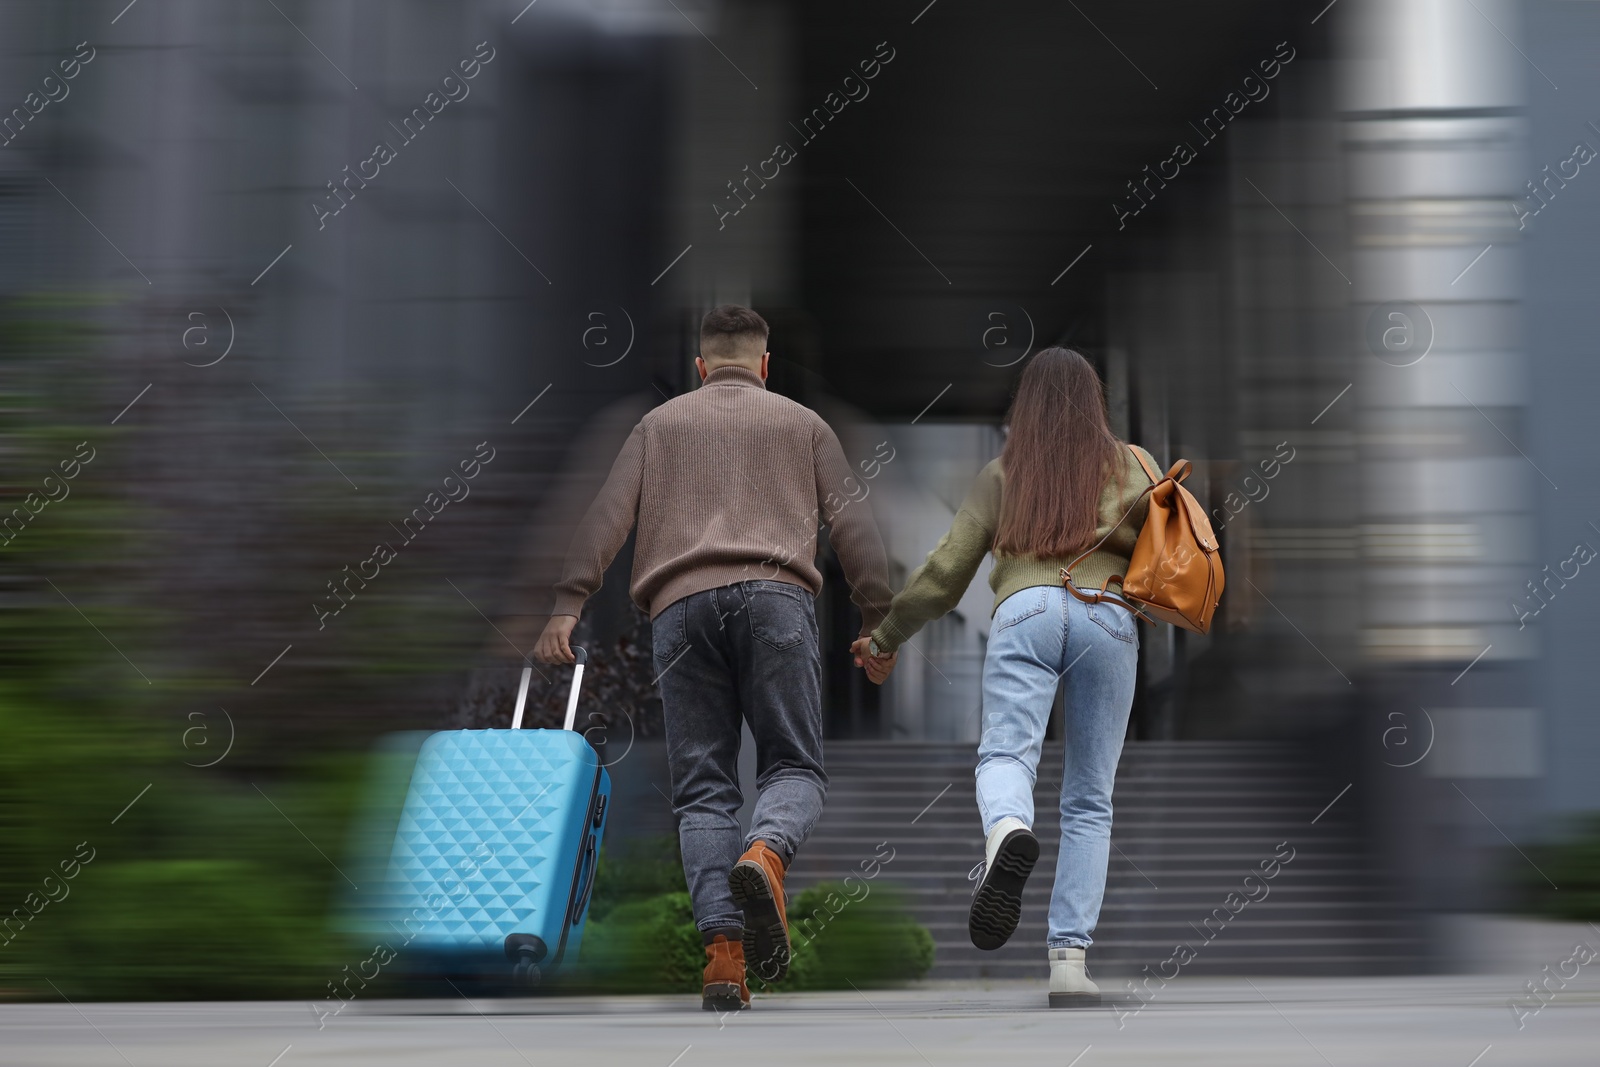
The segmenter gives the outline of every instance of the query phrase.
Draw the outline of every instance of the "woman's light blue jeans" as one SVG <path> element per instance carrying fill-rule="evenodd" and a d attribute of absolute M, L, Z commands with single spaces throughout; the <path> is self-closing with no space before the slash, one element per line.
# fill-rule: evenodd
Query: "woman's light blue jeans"
<path fill-rule="evenodd" d="M 1014 593 L 1000 605 L 993 619 L 983 672 L 983 725 L 976 776 L 977 796 L 986 835 L 1002 818 L 1015 817 L 1032 828 L 1034 821 L 1033 789 L 1043 741 L 1058 682 L 1065 682 L 1065 768 L 1060 802 L 1061 840 L 1049 913 L 1047 944 L 1051 948 L 1088 946 L 1100 912 L 1108 868 L 1114 778 L 1127 727 L 1135 685 L 1138 639 L 1134 617 L 1125 609 L 1111 604 L 1091 605 L 1079 601 L 1061 587 L 1037 586 Z"/>

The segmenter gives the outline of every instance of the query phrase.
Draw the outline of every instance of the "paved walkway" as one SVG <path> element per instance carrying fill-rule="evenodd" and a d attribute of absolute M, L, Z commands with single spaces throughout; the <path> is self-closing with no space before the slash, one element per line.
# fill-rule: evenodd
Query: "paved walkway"
<path fill-rule="evenodd" d="M 722 1018 L 701 1012 L 692 998 L 615 997 L 494 1001 L 356 1001 L 322 1028 L 306 1003 L 14 1004 L 0 1006 L 0 1062 L 9 1067 L 218 1067 L 407 1067 L 411 1065 L 564 1067 L 569 1064 L 663 1067 L 886 1064 L 939 1067 L 1162 1065 L 1249 1067 L 1394 1064 L 1415 1067 L 1593 1066 L 1600 1062 L 1600 986 L 1585 973 L 1519 1027 L 1508 1003 L 1530 976 L 1361 979 L 1176 979 L 1142 1010 L 1130 999 L 1117 1010 L 1051 1011 L 1043 1006 L 1043 987 L 1037 983 L 937 986 L 908 990 L 789 995 L 758 999 L 755 1010 Z"/>

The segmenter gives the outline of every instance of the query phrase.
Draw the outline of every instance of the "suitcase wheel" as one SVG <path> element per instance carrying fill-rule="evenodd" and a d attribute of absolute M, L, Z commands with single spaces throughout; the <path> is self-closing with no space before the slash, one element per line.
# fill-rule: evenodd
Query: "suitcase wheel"
<path fill-rule="evenodd" d="M 546 956 L 548 952 L 547 944 L 536 935 L 515 933 L 507 936 L 504 942 L 504 950 L 507 958 L 514 963 L 526 962 L 532 964 L 540 963 Z"/>
<path fill-rule="evenodd" d="M 512 934 L 505 937 L 504 948 L 507 958 L 514 963 L 513 980 L 516 985 L 528 988 L 538 987 L 541 980 L 541 972 L 538 964 L 546 957 L 548 950 L 546 943 L 536 935 L 526 934 Z"/>
<path fill-rule="evenodd" d="M 539 987 L 541 980 L 541 971 L 537 964 L 527 960 L 522 960 L 517 963 L 513 970 L 513 982 L 517 986 L 529 989 Z"/>

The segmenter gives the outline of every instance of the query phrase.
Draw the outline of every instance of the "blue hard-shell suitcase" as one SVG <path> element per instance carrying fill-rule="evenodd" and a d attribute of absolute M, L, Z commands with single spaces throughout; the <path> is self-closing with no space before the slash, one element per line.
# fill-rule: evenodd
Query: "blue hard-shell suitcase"
<path fill-rule="evenodd" d="M 521 728 L 532 667 L 524 664 L 511 730 L 449 730 L 433 734 L 421 745 L 397 828 L 389 864 L 386 908 L 410 955 L 432 958 L 452 971 L 510 965 L 518 981 L 532 985 L 578 956 L 612 789 L 610 778 L 592 745 L 572 728 L 587 654 L 574 646 L 577 659 L 562 730 Z"/>

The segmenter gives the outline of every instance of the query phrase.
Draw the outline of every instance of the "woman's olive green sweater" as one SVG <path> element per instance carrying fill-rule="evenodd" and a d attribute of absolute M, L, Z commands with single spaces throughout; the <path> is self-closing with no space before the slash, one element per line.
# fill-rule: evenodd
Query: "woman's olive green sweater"
<path fill-rule="evenodd" d="M 892 652 L 930 622 L 950 612 L 962 598 L 984 556 L 991 551 L 1005 486 L 998 458 L 982 469 L 948 531 L 893 599 L 891 610 L 871 636 L 882 651 Z M 1100 497 L 1095 542 L 1111 533 L 1103 546 L 1083 560 L 1072 573 L 1079 588 L 1098 588 L 1111 576 L 1124 574 L 1148 510 L 1148 498 L 1139 495 L 1153 483 L 1129 450 L 1121 448 L 1122 469 L 1108 479 Z M 1028 587 L 1061 585 L 1060 571 L 1071 562 L 1071 557 L 1043 560 L 996 553 L 989 581 L 996 595 L 991 614 L 1011 595 Z M 1137 501 L 1135 511 L 1112 534 L 1112 529 Z M 1160 471 L 1150 453 L 1139 449 L 1153 470 Z"/>

